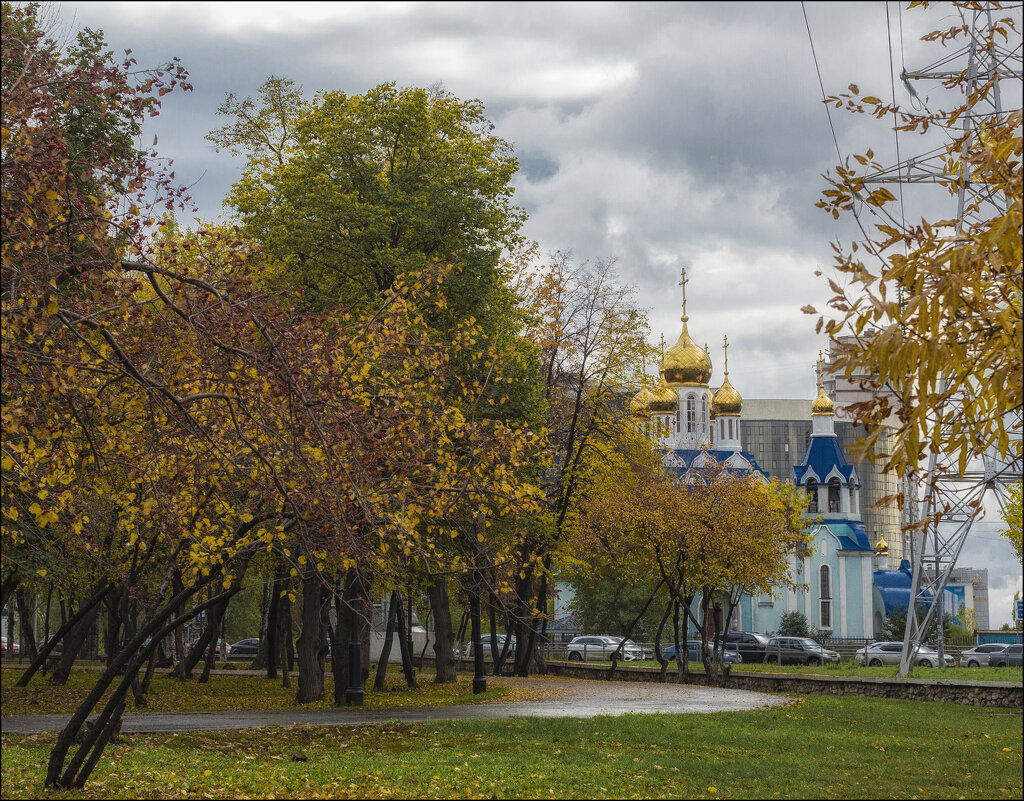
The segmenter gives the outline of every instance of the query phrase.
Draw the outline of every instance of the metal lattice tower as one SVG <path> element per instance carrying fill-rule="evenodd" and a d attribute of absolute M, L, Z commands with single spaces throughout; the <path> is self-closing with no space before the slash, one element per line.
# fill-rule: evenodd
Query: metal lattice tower
<path fill-rule="evenodd" d="M 992 449 L 973 461 L 962 474 L 952 468 L 958 460 L 944 454 L 931 453 L 925 474 L 926 484 L 914 473 L 903 478 L 904 528 L 926 521 L 910 531 L 908 539 L 912 568 L 912 583 L 899 674 L 906 677 L 912 670 L 914 645 L 923 642 L 932 623 L 937 620 L 939 667 L 944 667 L 942 628 L 942 595 L 974 522 L 984 514 L 986 499 L 993 499 L 1003 508 L 1009 483 L 1022 481 L 1020 435 L 1011 442 L 1010 457 L 1001 459 Z M 902 72 L 901 79 L 911 98 L 919 98 L 910 81 L 926 80 L 949 81 L 964 76 L 969 99 L 976 89 L 992 82 L 989 92 L 969 106 L 960 120 L 960 163 L 967 169 L 965 156 L 985 123 L 1005 115 L 999 83 L 1007 79 L 1020 83 L 1024 75 L 1021 47 L 983 46 L 980 30 L 991 26 L 993 9 L 979 6 L 973 13 L 968 39 L 963 48 L 920 70 Z M 947 169 L 948 147 L 942 146 L 864 177 L 866 184 L 949 184 L 952 177 Z M 1005 213 L 1005 199 L 974 184 L 967 173 L 958 190 L 956 217 L 959 235 L 966 216 L 989 204 L 999 214 Z M 953 414 L 963 414 L 964 399 L 962 395 L 951 400 Z M 1020 412 L 1006 422 L 1007 431 L 1020 431 Z M 935 425 L 942 425 L 942 410 L 937 410 Z M 1020 97 L 1019 85 L 1012 97 Z"/>

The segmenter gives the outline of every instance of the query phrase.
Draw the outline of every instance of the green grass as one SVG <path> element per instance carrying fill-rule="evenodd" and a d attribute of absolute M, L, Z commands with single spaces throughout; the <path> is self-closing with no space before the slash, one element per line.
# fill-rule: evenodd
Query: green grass
<path fill-rule="evenodd" d="M 845 661 L 838 664 L 819 666 L 787 665 L 781 666 L 770 664 L 743 662 L 732 667 L 735 672 L 785 673 L 811 675 L 836 676 L 858 676 L 896 678 L 898 671 L 897 666 L 883 666 L 879 667 L 861 666 L 851 661 Z M 929 668 L 915 667 L 909 678 L 939 680 L 993 681 L 1007 681 L 1021 683 L 1024 679 L 1024 671 L 1021 667 L 945 668 Z M 643 662 L 618 662 L 619 667 L 633 666 L 660 667 L 656 660 Z M 691 669 L 703 670 L 702 663 L 690 662 Z M 675 662 L 669 664 L 669 671 L 675 670 Z M 612 664 L 608 663 L 589 663 L 590 664 Z"/>
<path fill-rule="evenodd" d="M 154 676 L 146 709 L 136 709 L 130 692 L 125 711 L 134 712 L 269 710 L 295 708 L 296 682 L 293 674 L 290 688 L 283 688 L 280 681 L 252 675 L 215 675 L 205 685 L 195 681 L 183 682 L 166 675 Z M 73 669 L 66 686 L 52 686 L 44 676 L 36 675 L 29 686 L 24 688 L 14 686 L 22 671 L 6 669 L 0 672 L 0 697 L 5 715 L 55 713 L 72 713 L 85 698 L 100 674 L 96 671 Z M 518 691 L 492 683 L 486 693 L 473 696 L 471 678 L 463 677 L 455 684 L 435 685 L 430 674 L 418 676 L 419 690 L 408 690 L 400 673 L 389 676 L 385 692 L 374 692 L 369 681 L 364 706 L 370 710 L 406 706 L 433 706 L 500 700 L 514 700 Z M 329 674 L 325 680 L 324 700 L 310 704 L 303 704 L 301 708 L 333 708 L 333 679 Z"/>
<path fill-rule="evenodd" d="M 523 718 L 361 726 L 330 729 L 293 728 L 256 731 L 125 736 L 121 744 L 110 747 L 83 792 L 44 791 L 41 784 L 52 736 L 3 737 L 2 798 L 349 797 L 492 798 L 1020 798 L 1022 793 L 1022 722 L 1020 710 L 994 710 L 949 704 L 831 696 L 805 696 L 788 706 L 755 712 L 679 715 L 632 715 L 585 720 Z M 291 761 L 294 754 L 306 755 L 307 761 Z"/>

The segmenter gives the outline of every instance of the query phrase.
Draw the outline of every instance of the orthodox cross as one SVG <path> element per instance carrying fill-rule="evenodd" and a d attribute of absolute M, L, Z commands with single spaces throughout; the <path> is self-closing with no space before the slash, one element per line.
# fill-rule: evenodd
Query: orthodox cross
<path fill-rule="evenodd" d="M 723 344 L 725 355 L 725 367 L 724 372 L 727 377 L 728 373 L 728 346 L 727 333 L 723 337 Z"/>
<path fill-rule="evenodd" d="M 685 270 L 685 267 L 681 267 L 681 280 L 679 284 L 682 288 L 683 315 L 682 320 L 687 321 L 686 308 L 686 301 L 685 288 L 687 281 Z"/>

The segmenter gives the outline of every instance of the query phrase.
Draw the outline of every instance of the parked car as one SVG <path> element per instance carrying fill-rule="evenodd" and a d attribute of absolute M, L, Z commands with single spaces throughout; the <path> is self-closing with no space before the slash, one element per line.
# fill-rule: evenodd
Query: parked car
<path fill-rule="evenodd" d="M 743 662 L 744 660 L 740 652 L 728 644 L 723 651 L 722 660 L 724 664 L 731 664 Z M 687 642 L 687 657 L 689 662 L 702 662 L 700 641 L 691 641 Z M 676 651 L 675 644 L 671 644 L 662 650 L 665 658 L 669 660 L 674 660 L 676 656 Z"/>
<path fill-rule="evenodd" d="M 259 638 L 247 638 L 230 645 L 228 649 L 228 655 L 234 657 L 255 657 L 258 653 L 260 642 Z"/>
<path fill-rule="evenodd" d="M 567 658 L 571 661 L 609 661 L 622 641 L 621 637 L 602 635 L 586 635 L 574 638 L 567 646 Z M 642 648 L 631 640 L 626 640 L 620 652 L 620 658 L 624 661 L 637 661 L 653 658 L 653 653 Z"/>
<path fill-rule="evenodd" d="M 855 654 L 855 659 L 858 664 L 871 666 L 892 665 L 899 665 L 903 646 L 902 642 L 889 642 L 877 642 L 858 650 Z M 915 666 L 926 667 L 935 667 L 939 665 L 938 653 L 933 648 L 919 643 L 916 648 L 914 662 Z M 951 667 L 957 662 L 951 654 L 945 654 L 945 665 Z"/>
<path fill-rule="evenodd" d="M 1009 646 L 1004 643 L 986 643 L 966 650 L 961 653 L 959 663 L 960 667 L 974 667 L 989 666 L 991 657 L 1006 650 Z"/>
<path fill-rule="evenodd" d="M 490 633 L 485 633 L 481 635 L 483 652 L 486 659 L 491 656 L 491 637 Z M 461 651 L 461 655 L 468 659 L 473 659 L 473 643 L 471 641 L 466 643 L 464 647 Z M 504 647 L 506 639 L 506 634 L 500 633 L 496 635 L 498 651 L 501 652 Z M 514 635 L 512 635 L 508 653 L 510 657 L 513 653 L 516 646 L 516 639 Z"/>
<path fill-rule="evenodd" d="M 754 632 L 728 632 L 724 637 L 726 648 L 734 648 L 741 655 L 743 662 L 751 662 L 760 663 L 765 661 L 766 651 L 769 639 L 766 635 Z"/>
<path fill-rule="evenodd" d="M 0 636 L 0 652 L 4 656 L 8 656 L 8 641 L 6 636 Z M 10 655 L 18 655 L 20 650 L 20 644 L 15 640 L 10 651 Z"/>
<path fill-rule="evenodd" d="M 50 656 L 59 657 L 63 655 L 63 640 L 62 638 L 56 642 L 50 652 Z M 40 650 L 45 647 L 48 642 L 54 638 L 48 637 L 38 643 L 38 649 Z"/>
<path fill-rule="evenodd" d="M 1022 644 L 1011 644 L 1004 651 L 992 653 L 989 664 L 994 667 L 1018 666 L 1022 666 Z"/>
<path fill-rule="evenodd" d="M 780 665 L 793 664 L 813 665 L 834 664 L 840 662 L 840 654 L 824 647 L 814 640 L 806 637 L 772 637 L 766 645 L 766 662 Z"/>

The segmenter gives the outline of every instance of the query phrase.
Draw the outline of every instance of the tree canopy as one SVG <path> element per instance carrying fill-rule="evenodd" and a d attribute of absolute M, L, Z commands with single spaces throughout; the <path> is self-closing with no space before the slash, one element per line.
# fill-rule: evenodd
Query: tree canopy
<path fill-rule="evenodd" d="M 862 376 L 874 393 L 871 399 L 852 405 L 858 420 L 869 427 L 863 450 L 870 454 L 883 422 L 892 414 L 900 420 L 885 467 L 896 472 L 920 468 L 927 453 L 943 454 L 961 474 L 972 460 L 990 449 L 1006 460 L 1020 459 L 1022 392 L 1022 251 L 1021 114 L 1018 82 L 1013 93 L 1003 87 L 1002 100 L 1011 104 L 978 123 L 974 113 L 996 92 L 996 76 L 964 70 L 944 84 L 960 96 L 951 108 L 915 110 L 888 104 L 852 85 L 849 91 L 825 101 L 855 113 L 869 113 L 880 121 L 894 119 L 897 132 L 920 132 L 940 127 L 946 132 L 940 183 L 953 195 L 968 188 L 964 212 L 957 218 L 906 220 L 893 193 L 865 182 L 868 175 L 882 169 L 870 150 L 838 166 L 827 178 L 828 185 L 818 206 L 837 218 L 870 208 L 876 220 L 872 234 L 849 249 L 834 244 L 836 278 L 831 280 L 830 314 L 819 317 L 818 328 L 834 338 L 853 334 L 833 344 L 838 368 L 848 377 Z M 945 45 L 958 45 L 974 35 L 979 63 L 989 58 L 1008 38 L 1019 38 L 1013 18 L 998 11 L 989 23 L 977 3 L 952 3 L 958 23 L 922 38 Z"/>

